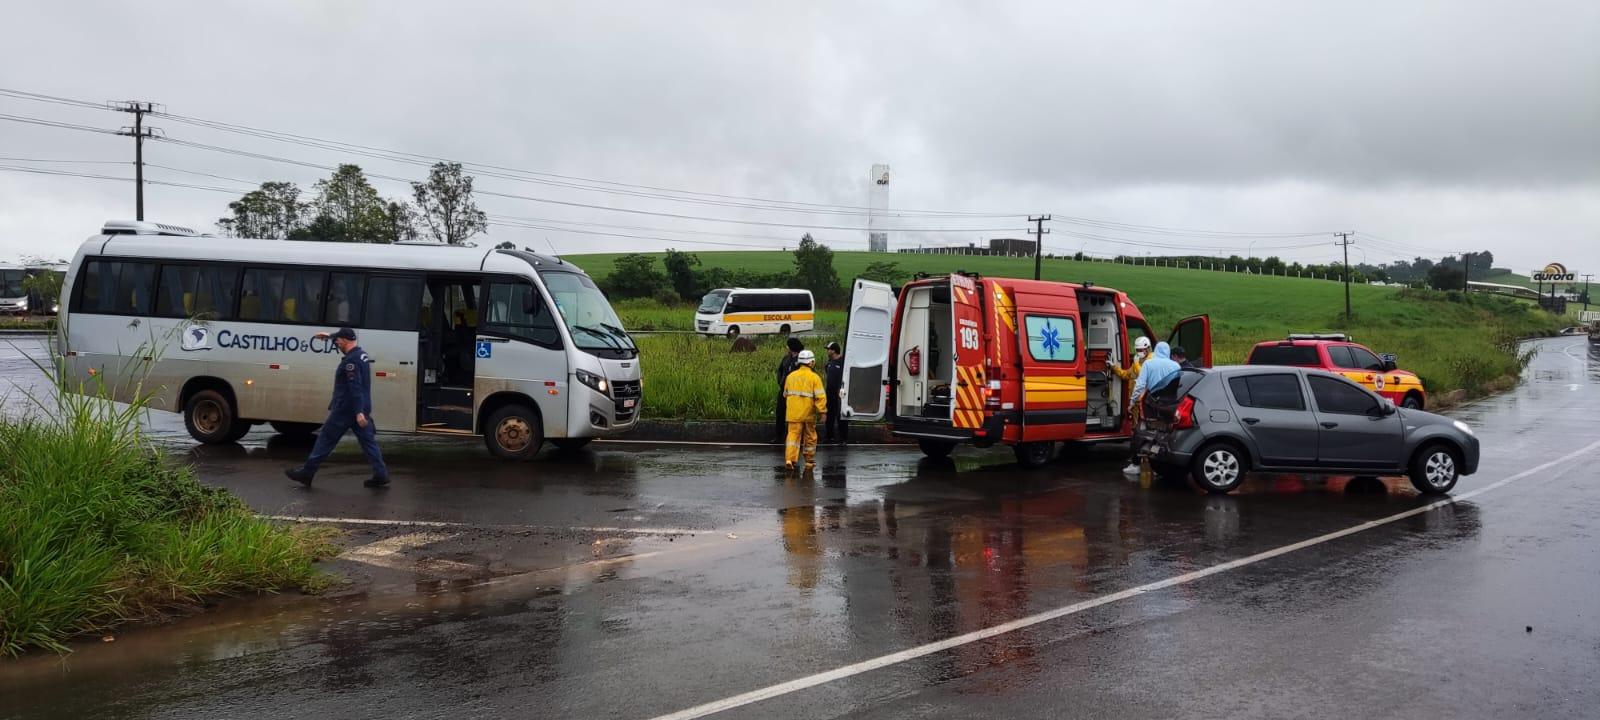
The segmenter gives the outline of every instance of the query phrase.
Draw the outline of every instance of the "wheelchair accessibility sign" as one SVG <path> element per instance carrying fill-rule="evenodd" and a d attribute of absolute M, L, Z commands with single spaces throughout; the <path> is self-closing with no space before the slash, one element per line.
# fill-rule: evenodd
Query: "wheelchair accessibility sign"
<path fill-rule="evenodd" d="M 487 340 L 477 340 L 475 353 L 476 359 L 489 359 L 492 355 L 492 343 Z"/>

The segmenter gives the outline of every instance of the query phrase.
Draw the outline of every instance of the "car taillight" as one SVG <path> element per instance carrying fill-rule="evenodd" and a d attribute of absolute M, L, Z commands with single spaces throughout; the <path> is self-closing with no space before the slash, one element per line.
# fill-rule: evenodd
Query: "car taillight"
<path fill-rule="evenodd" d="M 1181 400 L 1176 409 L 1174 418 L 1173 429 L 1188 429 L 1195 427 L 1194 414 L 1194 410 L 1195 402 L 1193 397 L 1186 397 Z"/>

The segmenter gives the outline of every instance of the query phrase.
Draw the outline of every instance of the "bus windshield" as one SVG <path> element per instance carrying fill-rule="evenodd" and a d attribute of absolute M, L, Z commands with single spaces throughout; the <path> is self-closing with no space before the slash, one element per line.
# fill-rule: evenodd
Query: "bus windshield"
<path fill-rule="evenodd" d="M 20 269 L 5 269 L 0 271 L 0 297 L 9 298 L 21 297 L 27 294 L 23 287 L 24 271 Z"/>
<path fill-rule="evenodd" d="M 730 292 L 727 290 L 717 290 L 709 293 L 704 296 L 697 312 L 703 314 L 716 314 L 721 313 L 725 305 Z"/>
<path fill-rule="evenodd" d="M 630 356 L 636 351 L 636 346 L 622 327 L 620 320 L 603 294 L 589 277 L 578 273 L 545 271 L 540 274 L 576 346 L 586 351 L 608 351 Z"/>

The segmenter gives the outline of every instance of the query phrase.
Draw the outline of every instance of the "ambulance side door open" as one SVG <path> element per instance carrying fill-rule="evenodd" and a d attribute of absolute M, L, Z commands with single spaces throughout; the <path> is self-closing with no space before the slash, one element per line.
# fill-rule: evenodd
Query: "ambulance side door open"
<path fill-rule="evenodd" d="M 1213 366 L 1212 353 L 1212 339 L 1209 316 L 1203 314 L 1186 318 L 1178 322 L 1168 339 L 1169 346 L 1180 346 L 1184 348 L 1190 361 L 1198 367 L 1209 368 Z"/>
<path fill-rule="evenodd" d="M 851 305 L 847 321 L 847 333 L 844 358 L 843 399 L 843 416 L 858 420 L 880 420 L 884 417 L 890 371 L 889 352 L 892 322 L 897 303 L 889 285 L 864 279 L 855 279 L 852 289 Z"/>

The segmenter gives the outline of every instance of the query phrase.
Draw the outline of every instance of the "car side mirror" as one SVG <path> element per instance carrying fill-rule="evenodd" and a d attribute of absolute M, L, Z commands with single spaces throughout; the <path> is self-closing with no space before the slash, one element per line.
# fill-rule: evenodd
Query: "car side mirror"
<path fill-rule="evenodd" d="M 1397 406 L 1393 401 L 1387 398 L 1381 398 L 1377 417 L 1386 417 L 1391 416 L 1397 413 Z"/>

